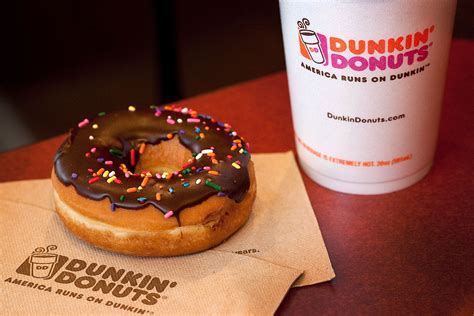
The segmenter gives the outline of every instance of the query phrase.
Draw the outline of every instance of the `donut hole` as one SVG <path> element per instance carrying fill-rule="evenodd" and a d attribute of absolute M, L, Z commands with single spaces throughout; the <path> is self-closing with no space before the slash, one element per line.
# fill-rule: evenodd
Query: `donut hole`
<path fill-rule="evenodd" d="M 163 141 L 155 145 L 151 144 L 147 144 L 144 151 L 140 156 L 140 158 L 135 169 L 135 173 L 140 173 L 143 171 L 148 171 L 154 173 L 161 173 L 165 172 L 172 173 L 181 170 L 183 165 L 192 157 L 192 152 L 180 143 L 178 137 L 175 137 L 170 140 Z"/>

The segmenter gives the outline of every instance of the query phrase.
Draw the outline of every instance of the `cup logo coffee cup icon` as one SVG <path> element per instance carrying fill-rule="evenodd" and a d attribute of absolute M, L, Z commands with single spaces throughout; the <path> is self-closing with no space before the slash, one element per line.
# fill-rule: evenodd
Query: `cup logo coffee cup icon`
<path fill-rule="evenodd" d="M 57 249 L 57 245 L 48 245 L 46 248 L 42 247 L 37 247 L 32 253 L 32 254 L 25 259 L 16 270 L 17 273 L 29 276 L 36 278 L 45 279 L 51 279 L 69 259 L 69 258 L 63 255 L 57 254 L 51 252 Z"/>
<path fill-rule="evenodd" d="M 326 61 L 320 45 L 320 41 L 315 31 L 307 29 L 310 24 L 309 20 L 303 17 L 302 21 L 298 21 L 297 23 L 299 31 L 300 50 L 302 55 L 307 58 L 318 64 L 322 64 Z"/>
<path fill-rule="evenodd" d="M 45 248 L 41 247 L 36 248 L 28 260 L 30 264 L 30 275 L 37 278 L 47 279 L 51 277 L 54 268 L 58 261 L 58 255 L 50 252 L 56 250 L 58 246 L 50 245 Z"/>

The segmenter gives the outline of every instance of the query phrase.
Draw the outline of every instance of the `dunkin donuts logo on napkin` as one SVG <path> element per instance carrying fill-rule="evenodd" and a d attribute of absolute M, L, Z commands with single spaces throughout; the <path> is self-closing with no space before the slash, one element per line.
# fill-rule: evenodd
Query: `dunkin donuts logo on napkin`
<path fill-rule="evenodd" d="M 88 290 L 98 294 L 110 296 L 110 299 L 127 299 L 133 302 L 138 302 L 148 305 L 155 305 L 160 298 L 167 298 L 163 294 L 167 289 L 177 287 L 177 282 L 116 267 L 95 263 L 89 263 L 81 259 L 71 258 L 53 252 L 57 249 L 57 245 L 50 245 L 45 248 L 41 247 L 36 248 L 29 257 L 24 260 L 15 271 L 19 274 L 33 278 L 28 280 L 10 277 L 4 281 L 30 288 L 81 299 L 93 297 L 81 291 Z M 60 286 L 68 284 L 74 286 L 78 291 L 66 290 Z M 107 300 L 106 305 L 110 302 L 115 305 L 116 303 Z"/>
<path fill-rule="evenodd" d="M 308 28 L 310 22 L 306 17 L 297 22 L 300 52 L 302 56 L 308 60 L 320 65 L 331 67 L 335 69 L 350 69 L 356 71 L 371 71 L 397 69 L 404 65 L 411 65 L 425 61 L 429 54 L 429 49 L 433 43 L 430 39 L 430 35 L 435 29 L 434 25 L 412 33 L 389 38 L 375 39 L 350 39 L 322 34 Z"/>

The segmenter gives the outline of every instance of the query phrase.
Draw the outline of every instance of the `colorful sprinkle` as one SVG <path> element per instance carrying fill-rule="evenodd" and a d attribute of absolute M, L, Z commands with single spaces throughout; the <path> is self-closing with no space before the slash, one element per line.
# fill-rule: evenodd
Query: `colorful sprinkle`
<path fill-rule="evenodd" d="M 216 175 L 216 176 L 219 175 L 219 172 L 215 170 L 211 170 L 207 172 L 209 173 L 207 174 Z"/>
<path fill-rule="evenodd" d="M 100 163 L 104 162 L 105 159 L 101 157 L 100 157 L 96 159 L 98 160 L 97 161 Z"/>
<path fill-rule="evenodd" d="M 113 165 L 113 161 L 109 160 L 107 160 L 106 162 L 105 160 L 105 165 Z"/>
<path fill-rule="evenodd" d="M 168 118 L 166 122 L 171 125 L 174 125 L 175 123 L 175 121 L 173 119 L 169 118 Z"/>
<path fill-rule="evenodd" d="M 217 195 L 219 197 L 223 197 L 227 195 L 223 192 L 218 192 Z"/>
<path fill-rule="evenodd" d="M 147 184 L 149 180 L 149 177 L 144 177 L 141 183 L 141 187 L 145 187 Z"/>
<path fill-rule="evenodd" d="M 145 150 L 146 145 L 145 143 L 141 143 L 139 149 L 139 154 L 143 154 Z"/>
<path fill-rule="evenodd" d="M 189 159 L 186 163 L 182 165 L 182 168 L 186 168 L 190 166 L 193 162 L 193 159 Z"/>
<path fill-rule="evenodd" d="M 189 183 L 185 182 L 184 184 L 183 182 L 183 187 L 188 187 L 191 185 Z"/>
<path fill-rule="evenodd" d="M 155 196 L 156 200 L 159 201 L 161 200 L 161 195 L 158 191 Z"/>
<path fill-rule="evenodd" d="M 215 183 L 210 180 L 206 180 L 205 185 L 210 187 L 218 191 L 221 191 L 221 186 L 219 186 L 219 185 Z"/>
<path fill-rule="evenodd" d="M 92 184 L 98 181 L 99 181 L 99 177 L 93 177 L 95 178 L 91 178 L 88 182 L 90 184 Z"/>
<path fill-rule="evenodd" d="M 107 178 L 109 174 L 109 171 L 107 170 L 106 169 L 102 176 L 105 178 Z"/>
<path fill-rule="evenodd" d="M 241 166 L 235 162 L 234 163 L 233 161 L 232 166 L 237 169 L 241 169 Z"/>
<path fill-rule="evenodd" d="M 99 111 L 98 116 L 102 116 L 106 115 L 106 112 L 100 112 Z"/>
<path fill-rule="evenodd" d="M 98 129 L 99 125 L 97 124 L 93 124 L 92 127 L 94 129 Z"/>
<path fill-rule="evenodd" d="M 99 176 L 103 174 L 105 170 L 104 168 L 100 168 L 97 172 L 97 176 L 98 174 Z"/>
<path fill-rule="evenodd" d="M 167 136 L 168 139 L 172 139 L 173 138 L 173 134 L 172 133 L 168 133 Z"/>
<path fill-rule="evenodd" d="M 116 148 L 110 148 L 109 151 L 109 153 L 115 156 L 121 156 L 123 155 L 122 151 Z"/>
<path fill-rule="evenodd" d="M 136 199 L 138 200 L 136 201 L 139 201 L 141 203 L 145 203 L 147 200 L 148 199 L 144 197 L 140 197 Z"/>
<path fill-rule="evenodd" d="M 121 195 L 119 199 L 120 199 L 120 200 L 122 203 L 125 199 L 126 198 L 125 195 Z"/>
<path fill-rule="evenodd" d="M 85 119 L 79 123 L 78 122 L 78 127 L 81 128 L 87 125 L 87 123 L 88 125 L 90 121 L 86 118 L 87 119 Z"/>
<path fill-rule="evenodd" d="M 73 172 L 71 175 L 72 180 L 73 179 L 77 179 L 78 175 L 78 174 Z"/>
<path fill-rule="evenodd" d="M 200 121 L 200 119 L 198 118 L 188 118 L 187 121 L 189 123 L 199 123 Z"/>
<path fill-rule="evenodd" d="M 127 189 L 126 192 L 128 193 L 132 193 L 137 192 L 137 188 L 135 187 L 131 187 Z"/>
<path fill-rule="evenodd" d="M 131 149 L 130 152 L 130 162 L 131 166 L 135 166 L 135 149 Z"/>
<path fill-rule="evenodd" d="M 197 184 L 199 184 L 203 181 L 201 179 L 197 179 L 195 182 Z"/>
<path fill-rule="evenodd" d="M 89 138 L 89 140 L 93 140 L 94 138 L 94 136 L 90 135 Z"/>
<path fill-rule="evenodd" d="M 174 193 L 176 191 L 171 187 L 169 187 L 168 190 L 170 193 Z"/>
<path fill-rule="evenodd" d="M 165 215 L 164 213 L 164 218 L 168 219 L 169 218 L 172 216 L 173 216 L 174 212 L 172 211 L 168 211 Z"/>
<path fill-rule="evenodd" d="M 111 203 L 111 211 L 115 212 L 114 211 L 116 210 L 116 204 L 115 203 Z"/>
<path fill-rule="evenodd" d="M 137 109 L 133 106 L 129 106 L 128 109 L 128 111 L 133 112 Z"/>
<path fill-rule="evenodd" d="M 116 176 L 114 176 L 110 177 L 108 180 L 107 178 L 107 183 L 112 183 L 116 178 Z"/>

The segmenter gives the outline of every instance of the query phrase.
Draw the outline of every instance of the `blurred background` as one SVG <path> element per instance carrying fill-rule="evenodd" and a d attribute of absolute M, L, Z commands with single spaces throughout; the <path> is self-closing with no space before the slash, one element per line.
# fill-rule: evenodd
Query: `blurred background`
<path fill-rule="evenodd" d="M 126 107 L 131 104 L 144 105 L 168 103 L 285 69 L 278 4 L 278 0 L 240 1 L 187 1 L 183 0 L 145 1 L 43 1 L 22 0 L 3 2 L 0 23 L 2 37 L 0 60 L 0 152 L 12 149 L 63 133 L 83 118 L 97 113 Z M 458 0 L 454 38 L 474 39 L 473 23 L 474 0 Z M 262 51 L 261 42 L 266 45 Z"/>

